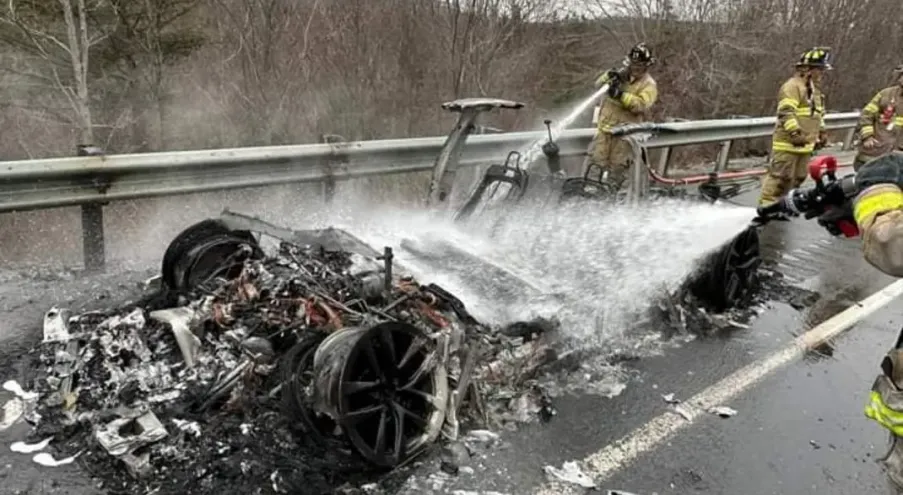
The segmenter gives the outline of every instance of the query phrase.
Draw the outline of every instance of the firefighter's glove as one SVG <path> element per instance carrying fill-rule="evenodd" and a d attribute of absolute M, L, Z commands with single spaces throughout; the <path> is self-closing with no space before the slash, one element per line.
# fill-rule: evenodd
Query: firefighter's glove
<path fill-rule="evenodd" d="M 792 145 L 798 147 L 802 147 L 807 145 L 808 143 L 803 133 L 799 130 L 795 130 L 790 133 L 789 139 Z"/>
<path fill-rule="evenodd" d="M 772 221 L 789 221 L 793 212 L 786 207 L 787 198 L 783 197 L 776 201 L 766 205 L 760 205 L 757 209 L 757 214 L 752 223 L 753 226 L 759 226 L 764 225 Z"/>
<path fill-rule="evenodd" d="M 597 87 L 600 87 L 605 84 L 612 84 L 620 80 L 621 76 L 620 72 L 615 69 L 610 69 L 602 74 L 596 81 Z"/>
<path fill-rule="evenodd" d="M 851 200 L 839 206 L 828 206 L 826 210 L 817 218 L 817 223 L 826 229 L 832 236 L 840 236 L 844 234 L 839 225 L 843 222 L 849 222 L 855 225 Z"/>
<path fill-rule="evenodd" d="M 839 208 L 852 208 L 851 203 L 848 199 L 844 190 L 843 185 L 841 180 L 827 182 L 817 195 L 817 206 Z"/>
<path fill-rule="evenodd" d="M 619 80 L 610 83 L 607 93 L 609 97 L 616 100 L 620 98 L 623 93 L 621 86 L 621 84 Z"/>
<path fill-rule="evenodd" d="M 541 150 L 547 158 L 552 158 L 557 157 L 560 153 L 560 148 L 556 143 L 551 141 L 547 141 L 546 143 L 542 145 Z"/>
<path fill-rule="evenodd" d="M 895 184 L 899 186 L 903 186 L 903 154 L 894 153 L 885 155 L 865 163 L 856 174 L 855 181 L 859 191 L 878 184 Z"/>

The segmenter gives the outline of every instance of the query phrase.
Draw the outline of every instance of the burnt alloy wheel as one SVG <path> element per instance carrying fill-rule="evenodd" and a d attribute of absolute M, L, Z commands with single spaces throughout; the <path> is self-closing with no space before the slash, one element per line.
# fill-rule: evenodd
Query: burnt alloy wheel
<path fill-rule="evenodd" d="M 448 396 L 447 371 L 437 360 L 433 342 L 415 327 L 404 323 L 386 322 L 370 328 L 356 328 L 343 330 L 329 336 L 319 348 L 315 357 L 314 369 L 318 397 L 317 406 L 333 415 L 356 451 L 368 461 L 380 467 L 391 468 L 418 454 L 438 437 L 445 419 Z"/>

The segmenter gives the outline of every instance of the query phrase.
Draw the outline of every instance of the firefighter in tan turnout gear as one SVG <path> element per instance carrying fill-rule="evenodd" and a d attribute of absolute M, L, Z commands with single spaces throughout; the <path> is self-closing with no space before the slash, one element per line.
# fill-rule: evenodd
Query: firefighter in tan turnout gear
<path fill-rule="evenodd" d="M 796 73 L 782 85 L 778 93 L 777 120 L 772 139 L 772 158 L 763 177 L 759 205 L 770 204 L 804 182 L 807 176 L 807 164 L 814 150 L 826 145 L 826 137 L 824 119 L 825 109 L 825 98 L 820 87 L 824 71 L 832 69 L 830 62 L 830 51 L 825 48 L 813 48 L 802 55 L 796 66 Z"/>
<path fill-rule="evenodd" d="M 655 61 L 649 48 L 643 43 L 639 43 L 630 50 L 626 60 L 626 70 L 612 69 L 601 75 L 596 82 L 596 87 L 601 87 L 605 84 L 609 84 L 609 88 L 599 111 L 598 128 L 588 166 L 597 166 L 608 173 L 608 179 L 615 187 L 620 188 L 626 178 L 633 156 L 629 142 L 612 137 L 611 130 L 619 124 L 637 123 L 645 121 L 648 114 L 658 97 L 657 84 L 647 71 Z"/>
<path fill-rule="evenodd" d="M 859 151 L 854 162 L 854 169 L 858 170 L 865 162 L 896 150 L 903 149 L 903 65 L 899 65 L 894 71 L 895 83 L 875 94 L 862 110 L 859 123 L 860 131 L 860 140 Z"/>
<path fill-rule="evenodd" d="M 891 276 L 903 277 L 903 152 L 892 151 L 864 163 L 855 174 L 836 181 L 825 187 L 793 192 L 776 203 L 758 208 L 760 218 L 781 218 L 776 214 L 779 210 L 797 215 L 804 211 L 819 212 L 818 223 L 836 236 L 845 231 L 842 224 L 853 222 L 858 229 L 863 255 L 866 261 L 879 270 Z M 881 374 L 874 380 L 864 414 L 890 431 L 890 450 L 881 460 L 886 472 L 891 494 L 903 495 L 903 330 L 901 330 L 896 343 L 881 362 Z"/>
<path fill-rule="evenodd" d="M 859 229 L 864 257 L 872 265 L 884 273 L 897 277 L 903 277 L 903 188 L 903 153 L 891 152 L 863 164 L 855 176 L 857 194 L 852 200 L 848 209 Z M 903 494 L 903 329 L 901 331 L 896 344 L 885 356 L 881 364 L 882 373 L 874 381 L 865 411 L 866 416 L 877 422 L 889 430 L 891 443 L 889 451 L 882 461 L 888 477 L 890 494 Z"/>

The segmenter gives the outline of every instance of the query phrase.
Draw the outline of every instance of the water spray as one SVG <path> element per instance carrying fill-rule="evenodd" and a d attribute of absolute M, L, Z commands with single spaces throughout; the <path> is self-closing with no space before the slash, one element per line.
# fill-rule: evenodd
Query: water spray
<path fill-rule="evenodd" d="M 579 103 L 565 117 L 558 121 L 556 125 L 551 126 L 551 121 L 547 120 L 546 123 L 548 130 L 548 141 L 551 142 L 557 140 L 563 131 L 569 126 L 594 103 L 607 93 L 610 84 L 604 84 L 590 96 Z M 532 143 L 521 153 L 524 158 L 522 162 L 525 170 L 529 170 L 531 164 L 535 162 L 543 152 L 542 149 L 546 139 L 545 137 Z"/>
<path fill-rule="evenodd" d="M 575 106 L 572 111 L 559 121 L 557 125 L 553 126 L 549 126 L 550 121 L 546 120 L 545 122 L 549 130 L 549 134 L 548 138 L 550 142 L 558 139 L 563 130 L 570 126 L 588 107 L 601 98 L 607 93 L 611 83 L 605 83 L 590 96 Z M 531 164 L 538 158 L 543 146 L 541 139 L 529 145 L 522 153 L 524 169 L 528 170 Z M 622 79 L 626 77 L 630 64 L 629 58 L 625 57 L 618 68 L 614 69 Z"/>

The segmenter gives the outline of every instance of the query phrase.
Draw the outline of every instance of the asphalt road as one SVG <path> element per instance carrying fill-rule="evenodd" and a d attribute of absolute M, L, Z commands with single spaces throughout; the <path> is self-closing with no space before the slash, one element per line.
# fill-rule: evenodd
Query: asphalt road
<path fill-rule="evenodd" d="M 896 305 L 874 315 L 837 340 L 831 357 L 813 357 L 795 363 L 770 377 L 729 404 L 739 413 L 728 419 L 708 415 L 667 444 L 645 456 L 609 480 L 605 487 L 620 488 L 639 494 L 826 494 L 883 493 L 884 479 L 876 459 L 886 453 L 887 435 L 881 427 L 865 418 L 863 411 L 871 384 L 878 371 L 878 363 L 903 325 L 903 307 Z"/>
<path fill-rule="evenodd" d="M 874 459 L 884 452 L 885 432 L 862 416 L 862 408 L 880 359 L 903 324 L 903 306 L 897 300 L 855 326 L 821 355 L 812 355 L 784 366 L 724 404 L 739 411 L 731 418 L 703 415 L 687 427 L 629 460 L 612 459 L 613 468 L 605 479 L 596 478 L 602 489 L 617 489 L 637 494 L 694 493 L 716 494 L 879 493 L 884 480 Z M 457 477 L 441 474 L 435 461 L 426 461 L 415 469 L 409 485 L 399 493 L 531 493 L 547 481 L 543 466 L 561 467 L 567 461 L 584 459 L 620 438 L 630 435 L 668 410 L 663 393 L 682 400 L 700 393 L 739 369 L 775 353 L 795 337 L 892 282 L 862 261 L 855 241 L 829 238 L 815 223 L 799 220 L 786 224 L 776 224 L 763 234 L 763 250 L 779 271 L 799 285 L 822 294 L 816 305 L 801 311 L 781 301 L 772 302 L 749 328 L 686 342 L 659 355 L 623 364 L 626 388 L 617 396 L 566 395 L 556 400 L 557 415 L 547 424 L 534 424 L 501 434 L 501 443 L 483 448 Z M 10 282 L 0 286 L 0 370 L 3 380 L 19 376 L 15 356 L 39 337 L 42 314 L 54 303 L 76 308 L 111 303 L 114 297 L 130 293 L 147 272 L 73 279 L 51 279 L 40 283 Z M 30 462 L 30 457 L 11 453 L 6 447 L 25 433 L 21 428 L 0 432 L 0 481 L 2 493 L 45 494 L 98 494 L 98 487 L 88 474 L 73 468 L 42 468 Z"/>

